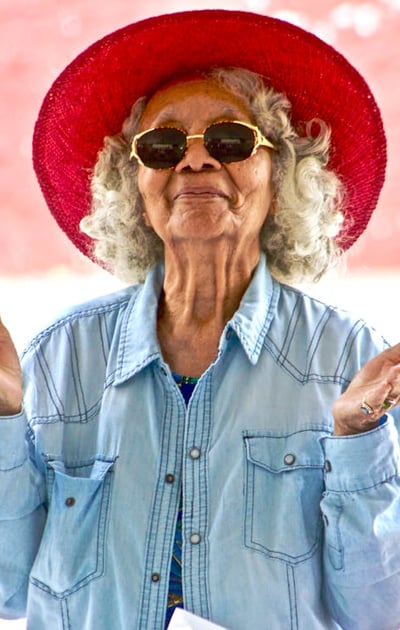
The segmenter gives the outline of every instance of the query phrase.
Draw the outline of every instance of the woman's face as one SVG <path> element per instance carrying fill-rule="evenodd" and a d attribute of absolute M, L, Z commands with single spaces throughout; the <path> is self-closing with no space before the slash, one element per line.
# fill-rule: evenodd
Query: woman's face
<path fill-rule="evenodd" d="M 143 201 L 145 222 L 151 226 L 166 245 L 175 245 L 183 240 L 192 243 L 223 238 L 231 241 L 233 246 L 244 245 L 258 248 L 260 230 L 269 211 L 273 194 L 271 180 L 271 157 L 268 149 L 259 148 L 254 155 L 242 161 L 224 164 L 211 157 L 205 148 L 202 139 L 189 140 L 187 152 L 174 169 L 156 170 L 139 164 L 138 180 L 139 190 Z M 217 121 L 236 120 L 252 123 L 249 111 L 244 103 L 231 93 L 211 80 L 194 79 L 171 85 L 157 92 L 147 104 L 141 120 L 140 131 L 159 126 L 176 126 L 191 134 L 203 133 L 207 126 Z"/>

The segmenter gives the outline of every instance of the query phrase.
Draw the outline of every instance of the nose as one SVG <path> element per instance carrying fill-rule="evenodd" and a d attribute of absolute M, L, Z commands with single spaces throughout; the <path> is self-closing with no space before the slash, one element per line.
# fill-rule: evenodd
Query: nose
<path fill-rule="evenodd" d="M 189 171 L 199 172 L 203 170 L 221 170 L 221 163 L 210 155 L 204 145 L 203 136 L 199 134 L 199 135 L 188 136 L 187 141 L 187 149 L 181 161 L 176 165 L 175 170 L 176 172 Z"/>

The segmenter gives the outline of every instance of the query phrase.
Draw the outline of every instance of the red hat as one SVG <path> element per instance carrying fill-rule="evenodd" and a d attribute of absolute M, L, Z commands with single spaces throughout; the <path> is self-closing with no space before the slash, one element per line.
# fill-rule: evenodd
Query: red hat
<path fill-rule="evenodd" d="M 105 136 L 118 133 L 133 104 L 139 96 L 150 95 L 170 78 L 211 67 L 232 66 L 245 68 L 263 75 L 267 83 L 286 95 L 292 104 L 292 122 L 295 126 L 313 118 L 323 119 L 332 129 L 329 169 L 333 169 L 345 185 L 345 225 L 337 241 L 345 249 L 351 246 L 364 230 L 376 205 L 384 180 L 386 161 L 386 141 L 379 109 L 366 82 L 348 61 L 332 47 L 307 31 L 278 19 L 242 11 L 202 10 L 163 15 L 129 25 L 106 36 L 92 45 L 71 62 L 56 80 L 44 99 L 35 128 L 33 142 L 33 161 L 38 180 L 50 211 L 72 242 L 86 255 L 91 256 L 91 239 L 79 231 L 79 221 L 90 209 L 90 175 Z"/>

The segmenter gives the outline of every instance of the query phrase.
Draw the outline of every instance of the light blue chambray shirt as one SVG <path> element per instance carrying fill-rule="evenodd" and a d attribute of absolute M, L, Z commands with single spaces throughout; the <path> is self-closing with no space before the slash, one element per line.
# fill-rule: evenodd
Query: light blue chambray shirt
<path fill-rule="evenodd" d="M 393 416 L 380 428 L 358 436 L 332 437 L 332 404 L 361 366 L 385 347 L 384 341 L 364 323 L 271 279 L 263 256 L 237 313 L 222 333 L 218 356 L 201 378 L 187 408 L 168 367 L 162 359 L 156 334 L 156 311 L 163 280 L 163 266 L 152 269 L 144 285 L 132 287 L 73 309 L 34 340 L 24 355 L 25 413 L 0 421 L 0 614 L 9 617 L 27 614 L 29 630 L 163 630 L 170 564 L 181 490 L 183 494 L 183 589 L 186 608 L 231 630 L 327 630 L 332 629 L 393 630 L 400 625 L 400 500 L 398 436 Z"/>

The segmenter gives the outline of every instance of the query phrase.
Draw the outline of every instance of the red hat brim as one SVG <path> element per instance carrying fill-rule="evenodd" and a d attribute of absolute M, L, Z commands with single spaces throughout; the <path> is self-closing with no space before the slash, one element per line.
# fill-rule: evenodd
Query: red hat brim
<path fill-rule="evenodd" d="M 138 22 L 118 30 L 97 41 L 72 61 L 56 80 L 45 97 L 35 127 L 33 142 L 33 160 L 37 177 L 50 211 L 69 238 L 85 255 L 91 256 L 92 245 L 90 239 L 79 231 L 79 221 L 90 209 L 90 175 L 105 136 L 118 133 L 133 104 L 140 96 L 149 95 L 169 79 L 195 71 L 212 67 L 233 66 L 245 68 L 263 75 L 267 83 L 286 95 L 292 104 L 292 121 L 295 126 L 314 118 L 321 118 L 332 128 L 330 167 L 335 171 L 345 185 L 344 211 L 347 220 L 337 242 L 345 249 L 349 248 L 364 230 L 376 205 L 384 181 L 386 162 L 386 142 L 380 111 L 368 86 L 355 68 L 336 50 L 312 34 L 298 27 L 274 18 L 241 11 L 203 10 L 163 15 Z"/>

